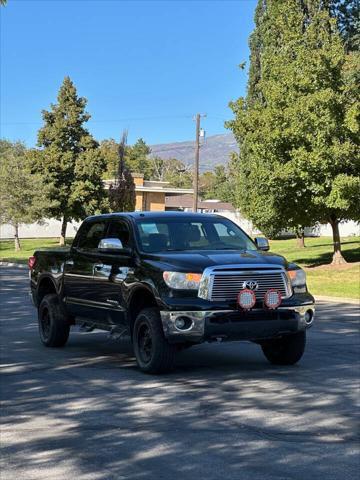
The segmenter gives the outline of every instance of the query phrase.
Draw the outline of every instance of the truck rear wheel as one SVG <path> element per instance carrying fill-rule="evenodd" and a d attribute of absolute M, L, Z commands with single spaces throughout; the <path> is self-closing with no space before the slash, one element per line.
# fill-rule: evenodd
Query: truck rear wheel
<path fill-rule="evenodd" d="M 38 310 L 38 319 L 40 339 L 43 344 L 48 347 L 61 347 L 65 345 L 69 336 L 70 326 L 67 320 L 66 313 L 57 295 L 55 294 L 48 294 L 42 300 Z"/>
<path fill-rule="evenodd" d="M 146 308 L 140 312 L 135 321 L 133 333 L 133 343 L 136 359 L 139 367 L 143 372 L 150 373 L 163 373 L 171 371 L 174 367 L 176 347 L 168 343 L 164 335 L 158 310 L 155 308 Z"/>
<path fill-rule="evenodd" d="M 277 365 L 293 365 L 299 361 L 304 353 L 306 341 L 306 331 L 285 336 L 279 339 L 270 340 L 262 343 L 261 346 L 265 356 L 270 363 Z"/>

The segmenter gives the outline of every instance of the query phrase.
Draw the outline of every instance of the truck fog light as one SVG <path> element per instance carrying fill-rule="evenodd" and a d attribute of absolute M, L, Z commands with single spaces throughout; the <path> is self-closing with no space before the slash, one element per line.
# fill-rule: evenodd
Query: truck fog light
<path fill-rule="evenodd" d="M 249 310 L 249 309 L 253 308 L 256 302 L 256 298 L 255 294 L 252 290 L 248 289 L 245 289 L 240 291 L 237 298 L 237 302 L 240 307 L 245 310 Z"/>
<path fill-rule="evenodd" d="M 305 316 L 305 320 L 306 324 L 311 324 L 313 319 L 313 314 L 312 310 L 308 310 L 307 312 L 306 310 Z"/>
<path fill-rule="evenodd" d="M 187 330 L 191 328 L 192 324 L 192 320 L 188 317 L 184 316 L 180 316 L 175 319 L 175 327 L 179 330 Z"/>
<path fill-rule="evenodd" d="M 281 294 L 278 290 L 274 289 L 269 289 L 265 294 L 264 298 L 264 302 L 266 306 L 270 309 L 274 309 L 278 307 L 281 303 Z"/>

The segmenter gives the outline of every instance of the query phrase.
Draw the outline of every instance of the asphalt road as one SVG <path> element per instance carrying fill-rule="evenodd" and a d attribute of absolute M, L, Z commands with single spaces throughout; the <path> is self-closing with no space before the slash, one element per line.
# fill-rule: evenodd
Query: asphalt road
<path fill-rule="evenodd" d="M 1 314 L 1 448 L 1 480 L 68 480 L 175 479 L 277 479 L 322 480 L 359 478 L 359 432 L 357 420 L 359 396 L 359 311 L 355 305 L 336 304 L 318 305 L 316 324 L 309 332 L 307 350 L 301 362 L 293 367 L 274 367 L 267 363 L 258 346 L 247 343 L 230 343 L 197 346 L 180 354 L 176 373 L 158 377 L 147 376 L 137 371 L 129 344 L 110 341 L 103 332 L 82 333 L 74 330 L 65 349 L 47 349 L 39 343 L 35 310 L 28 299 L 27 271 L 1 268 L 0 300 Z"/>

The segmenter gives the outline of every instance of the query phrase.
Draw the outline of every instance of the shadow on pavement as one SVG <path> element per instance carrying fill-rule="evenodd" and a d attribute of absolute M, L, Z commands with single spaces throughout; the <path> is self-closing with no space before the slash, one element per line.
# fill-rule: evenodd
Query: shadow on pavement
<path fill-rule="evenodd" d="M 322 305 L 318 319 L 309 336 L 308 349 L 302 361 L 295 367 L 276 368 L 268 364 L 257 345 L 242 343 L 198 346 L 179 354 L 177 370 L 172 374 L 154 377 L 144 375 L 136 369 L 130 344 L 108 341 L 104 333 L 72 333 L 65 349 L 45 349 L 38 341 L 35 311 L 28 300 L 26 272 L 1 270 L 1 371 L 2 423 L 1 438 L 4 479 L 80 478 L 85 479 L 132 479 L 257 478 L 261 479 L 354 478 L 359 466 L 356 448 L 358 440 L 355 417 L 359 392 L 358 373 L 359 338 L 356 307 L 343 305 L 340 313 L 334 305 Z"/>

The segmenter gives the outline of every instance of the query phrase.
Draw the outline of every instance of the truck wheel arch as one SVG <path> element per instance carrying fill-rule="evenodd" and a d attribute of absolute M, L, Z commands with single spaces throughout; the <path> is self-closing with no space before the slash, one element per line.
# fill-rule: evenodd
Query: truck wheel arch
<path fill-rule="evenodd" d="M 39 282 L 37 290 L 36 299 L 37 306 L 39 306 L 40 305 L 42 300 L 46 295 L 51 294 L 56 294 L 57 292 L 56 286 L 51 278 L 47 276 L 44 276 Z"/>
<path fill-rule="evenodd" d="M 128 318 L 130 331 L 132 336 L 134 324 L 137 316 L 144 308 L 159 307 L 155 297 L 153 293 L 149 288 L 143 287 L 137 287 L 132 293 L 129 299 L 128 308 Z"/>

